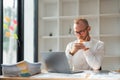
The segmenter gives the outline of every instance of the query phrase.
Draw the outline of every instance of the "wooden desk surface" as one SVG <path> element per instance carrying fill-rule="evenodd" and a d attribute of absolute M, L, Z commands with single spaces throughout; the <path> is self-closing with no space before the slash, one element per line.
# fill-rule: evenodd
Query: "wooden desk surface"
<path fill-rule="evenodd" d="M 2 77 L 1 75 L 0 80 L 89 80 L 86 78 L 37 78 L 25 77 Z M 96 79 L 95 78 L 95 80 L 96 80 Z"/>
<path fill-rule="evenodd" d="M 110 74 L 95 74 L 91 72 L 87 72 L 85 73 L 81 73 L 73 74 L 69 74 L 55 73 L 43 73 L 39 74 L 29 77 L 8 77 L 0 76 L 0 80 L 120 80 L 120 74 L 119 73 L 117 74 L 112 74 L 114 73 Z"/>

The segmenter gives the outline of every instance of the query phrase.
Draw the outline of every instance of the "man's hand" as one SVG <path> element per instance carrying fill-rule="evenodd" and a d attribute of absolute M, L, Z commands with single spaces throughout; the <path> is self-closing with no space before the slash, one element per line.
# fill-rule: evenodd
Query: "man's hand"
<path fill-rule="evenodd" d="M 71 55 L 74 55 L 78 50 L 82 49 L 86 49 L 86 48 L 83 43 L 75 43 L 73 46 L 72 50 L 70 52 Z"/>

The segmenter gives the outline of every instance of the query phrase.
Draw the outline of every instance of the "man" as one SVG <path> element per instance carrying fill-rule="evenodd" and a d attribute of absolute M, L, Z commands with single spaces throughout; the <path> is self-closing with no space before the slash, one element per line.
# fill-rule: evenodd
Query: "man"
<path fill-rule="evenodd" d="M 72 70 L 76 71 L 81 70 L 97 70 L 101 68 L 101 64 L 104 54 L 104 43 L 102 41 L 93 39 L 92 38 L 89 34 L 89 33 L 91 29 L 91 27 L 89 25 L 87 20 L 85 19 L 78 18 L 74 20 L 74 27 L 73 27 L 75 35 L 77 38 L 78 39 L 74 41 L 69 43 L 66 48 L 66 55 L 70 64 L 70 65 L 72 69 Z"/>

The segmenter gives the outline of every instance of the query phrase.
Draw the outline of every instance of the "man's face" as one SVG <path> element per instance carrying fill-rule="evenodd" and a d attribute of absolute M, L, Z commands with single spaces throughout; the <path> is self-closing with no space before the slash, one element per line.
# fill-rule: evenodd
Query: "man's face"
<path fill-rule="evenodd" d="M 74 32 L 77 38 L 80 39 L 85 40 L 85 38 L 89 35 L 89 31 L 88 28 L 90 28 L 83 23 L 85 22 L 79 21 L 79 24 L 74 24 Z"/>

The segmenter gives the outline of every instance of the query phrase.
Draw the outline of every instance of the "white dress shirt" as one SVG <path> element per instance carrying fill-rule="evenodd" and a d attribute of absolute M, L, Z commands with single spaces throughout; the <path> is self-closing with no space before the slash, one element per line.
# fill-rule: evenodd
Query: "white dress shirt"
<path fill-rule="evenodd" d="M 82 43 L 87 47 L 85 48 L 89 48 L 89 49 L 85 51 L 82 49 L 78 50 L 73 56 L 70 54 L 70 52 L 73 46 L 73 44 L 79 42 L 76 40 L 74 41 L 69 43 L 66 48 L 66 52 L 65 50 L 67 58 L 70 65 L 71 69 L 75 71 L 82 70 L 86 70 L 95 69 L 95 70 L 100 68 L 101 67 L 101 63 L 104 55 L 104 43 L 103 42 L 99 40 L 91 39 L 90 41 L 84 42 Z"/>

